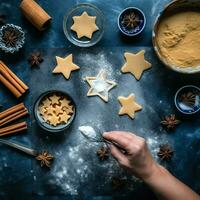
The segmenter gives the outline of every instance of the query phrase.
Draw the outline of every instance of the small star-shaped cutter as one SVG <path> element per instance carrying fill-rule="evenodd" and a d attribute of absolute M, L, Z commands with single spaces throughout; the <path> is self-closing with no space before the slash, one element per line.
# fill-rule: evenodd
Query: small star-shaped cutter
<path fill-rule="evenodd" d="M 118 84 L 113 81 L 107 80 L 106 78 L 106 74 L 105 70 L 100 70 L 100 71 L 96 77 L 86 77 L 85 80 L 86 80 L 90 87 L 89 92 L 88 90 L 87 96 L 98 96 L 106 102 L 108 102 L 109 93 L 108 92 Z M 99 89 L 97 87 L 98 84 L 102 84 L 102 88 L 101 89 L 101 85 Z"/>

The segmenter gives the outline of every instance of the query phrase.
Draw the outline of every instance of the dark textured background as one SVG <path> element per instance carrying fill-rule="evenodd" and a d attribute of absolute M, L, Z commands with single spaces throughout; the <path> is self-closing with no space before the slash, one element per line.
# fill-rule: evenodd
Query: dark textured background
<path fill-rule="evenodd" d="M 189 76 L 175 73 L 165 69 L 155 56 L 151 43 L 151 31 L 155 18 L 168 0 L 105 0 L 91 0 L 83 2 L 93 3 L 103 11 L 106 19 L 105 33 L 101 41 L 94 47 L 87 49 L 76 48 L 67 41 L 62 30 L 62 21 L 64 13 L 74 5 L 84 1 L 62 0 L 41 0 L 37 2 L 53 17 L 51 28 L 41 34 L 22 17 L 19 10 L 19 0 L 0 0 L 0 11 L 7 14 L 7 22 L 22 26 L 26 33 L 26 44 L 23 50 L 13 56 L 0 53 L 1 59 L 17 73 L 30 87 L 30 91 L 23 99 L 32 114 L 32 105 L 39 94 L 50 89 L 61 89 L 66 91 L 73 97 L 77 104 L 77 116 L 74 123 L 65 134 L 55 137 L 48 135 L 38 127 L 31 115 L 29 122 L 29 129 L 27 133 L 10 137 L 8 139 L 16 140 L 29 146 L 40 150 L 47 149 L 57 157 L 51 171 L 41 169 L 34 159 L 1 145 L 0 158 L 0 200 L 19 199 L 32 199 L 36 200 L 45 199 L 55 200 L 70 199 L 91 199 L 95 200 L 128 199 L 142 199 L 146 200 L 155 199 L 147 187 L 139 181 L 131 177 L 118 167 L 117 163 L 111 158 L 103 163 L 98 160 L 95 153 L 100 145 L 90 144 L 82 138 L 78 132 L 78 126 L 85 124 L 92 125 L 103 131 L 117 129 L 133 131 L 146 138 L 155 159 L 158 146 L 163 143 L 169 143 L 175 149 L 175 155 L 170 163 L 160 163 L 165 166 L 177 177 L 190 186 L 196 191 L 200 193 L 200 152 L 199 148 L 200 142 L 199 115 L 187 118 L 177 113 L 173 103 L 173 96 L 178 88 L 187 84 L 199 85 L 199 75 Z M 129 6 L 136 6 L 143 10 L 147 18 L 147 26 L 139 38 L 130 40 L 120 34 L 117 27 L 117 17 L 121 10 Z M 89 86 L 82 80 L 85 76 L 96 75 L 101 67 L 109 71 L 108 78 L 113 79 L 118 83 L 118 87 L 111 91 L 110 100 L 107 104 L 97 98 L 89 98 L 85 96 Z M 143 75 L 142 79 L 138 82 L 130 75 L 120 75 L 120 69 L 124 61 L 123 55 L 124 51 L 136 52 L 142 49 L 146 49 L 146 57 L 154 67 Z M 132 92 L 136 93 L 137 102 L 143 105 L 143 111 L 138 113 L 134 122 L 127 117 L 119 117 L 117 114 L 119 107 L 117 100 L 118 95 L 127 95 Z M 75 62 L 80 66 L 81 70 L 72 74 L 72 78 L 67 82 L 61 75 L 52 75 L 51 72 L 55 65 L 55 56 L 65 56 L 73 52 Z M 174 132 L 168 133 L 159 126 L 160 119 L 164 116 L 175 112 L 183 122 Z M 44 61 L 39 68 L 31 70 L 27 63 L 27 57 L 34 50 L 40 50 L 44 57 Z M 18 102 L 1 84 L 0 89 L 0 102 L 6 108 Z M 113 191 L 110 183 L 113 176 L 122 177 L 127 180 L 127 186 L 120 191 Z"/>

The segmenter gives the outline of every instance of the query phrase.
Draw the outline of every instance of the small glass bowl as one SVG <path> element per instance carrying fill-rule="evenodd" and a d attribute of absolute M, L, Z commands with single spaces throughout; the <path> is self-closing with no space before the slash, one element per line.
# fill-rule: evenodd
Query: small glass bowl
<path fill-rule="evenodd" d="M 39 126 L 43 129 L 49 132 L 54 133 L 58 132 L 62 132 L 68 128 L 72 123 L 75 117 L 76 113 L 76 105 L 74 101 L 69 94 L 66 93 L 62 91 L 58 90 L 53 90 L 42 93 L 39 97 L 38 97 L 34 105 L 33 111 L 34 115 L 35 118 Z M 52 94 L 60 94 L 65 97 L 70 101 L 73 106 L 73 111 L 74 111 L 71 117 L 67 123 L 66 124 L 62 124 L 55 126 L 53 126 L 44 121 L 44 120 L 39 112 L 39 106 L 43 100 L 44 99 Z"/>
<path fill-rule="evenodd" d="M 185 114 L 189 115 L 197 113 L 199 110 L 200 112 L 200 88 L 197 87 L 192 85 L 189 85 L 182 87 L 176 92 L 174 100 L 176 108 L 182 113 Z"/>
<path fill-rule="evenodd" d="M 133 7 L 129 7 L 125 9 L 119 14 L 118 19 L 118 27 L 119 29 L 124 35 L 132 37 L 132 36 L 136 36 L 140 34 L 144 29 L 146 24 L 146 18 L 143 12 L 143 10 L 142 12 L 139 8 Z M 140 22 L 139 22 L 138 26 L 134 27 L 135 28 L 130 28 L 130 29 L 126 27 L 123 23 L 123 21 L 124 17 L 131 14 L 132 13 L 133 13 L 137 16 L 138 16 Z"/>
<path fill-rule="evenodd" d="M 18 51 L 22 48 L 25 42 L 25 34 L 21 27 L 11 24 L 7 24 L 3 26 L 0 29 L 0 49 L 5 52 L 8 53 L 14 53 Z M 5 31 L 9 31 L 7 30 L 13 30 L 18 38 L 15 45 L 14 46 L 6 45 L 6 44 L 3 38 Z"/>
<path fill-rule="evenodd" d="M 72 10 L 71 10 L 66 13 L 63 20 L 63 29 L 66 36 L 69 41 L 75 45 L 81 47 L 89 47 L 94 45 L 98 42 L 99 42 L 103 35 L 104 31 L 104 18 L 103 14 L 98 8 L 93 5 L 85 3 L 75 6 Z M 76 32 L 75 32 L 71 30 L 71 26 L 73 25 L 73 16 L 79 16 L 85 11 L 91 16 L 96 16 L 96 25 L 98 26 L 99 30 L 93 33 L 93 35 L 91 39 L 85 37 L 79 38 L 77 36 Z"/>

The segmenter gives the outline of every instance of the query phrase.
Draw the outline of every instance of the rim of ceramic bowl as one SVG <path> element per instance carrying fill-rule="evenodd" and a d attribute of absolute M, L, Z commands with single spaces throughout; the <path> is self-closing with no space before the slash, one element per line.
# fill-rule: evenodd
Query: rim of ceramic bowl
<path fill-rule="evenodd" d="M 192 67 L 186 67 L 184 68 L 168 62 L 162 55 L 159 49 L 159 45 L 157 43 L 156 37 L 157 29 L 163 16 L 167 12 L 168 8 L 174 4 L 174 5 L 180 3 L 178 2 L 183 0 L 176 0 L 167 4 L 164 9 L 160 12 L 156 18 L 153 26 L 152 35 L 152 41 L 154 50 L 157 56 L 162 63 L 168 68 L 174 71 L 185 74 L 191 74 L 200 73 L 200 66 Z"/>
<path fill-rule="evenodd" d="M 187 113 L 180 109 L 177 103 L 177 98 L 179 94 L 183 89 L 188 88 L 194 88 L 200 92 L 200 88 L 194 85 L 186 85 L 178 89 L 174 97 L 174 101 L 175 105 L 179 112 L 180 111 L 182 114 L 191 115 L 195 114 L 200 111 L 200 106 L 196 111 L 192 112 L 188 113 L 190 112 Z"/>
<path fill-rule="evenodd" d="M 94 5 L 90 3 L 82 3 L 75 5 L 75 6 L 65 12 L 67 13 L 64 14 L 63 21 L 63 30 L 65 35 L 69 42 L 70 42 L 74 45 L 80 47 L 90 47 L 96 45 L 102 38 L 104 34 L 105 22 L 105 18 L 103 13 L 99 8 Z M 102 24 L 102 28 L 101 33 L 95 42 L 91 43 L 84 43 L 78 42 L 72 39 L 71 38 L 71 37 L 68 32 L 67 29 L 66 23 L 68 19 L 70 14 L 79 7 L 80 7 L 83 6 L 89 7 L 96 10 L 97 11 L 99 16 L 100 16 Z"/>
<path fill-rule="evenodd" d="M 67 92 L 60 90 L 50 90 L 46 91 L 40 94 L 37 98 L 35 102 L 33 107 L 33 111 L 34 117 L 38 125 L 44 130 L 50 133 L 55 133 L 64 132 L 64 130 L 68 129 L 70 127 L 74 120 L 76 116 L 76 104 L 74 100 Z M 65 95 L 65 96 L 69 98 L 72 103 L 74 107 L 74 112 L 70 119 L 69 119 L 68 123 L 61 128 L 60 129 L 48 128 L 45 126 L 43 124 L 38 117 L 38 113 L 37 115 L 38 109 L 39 104 L 40 106 L 41 101 L 44 97 L 49 95 L 51 93 L 60 93 Z"/>
<path fill-rule="evenodd" d="M 128 7 L 123 10 L 122 10 L 118 16 L 118 27 L 122 33 L 126 35 L 126 36 L 130 36 L 131 37 L 139 35 L 144 29 L 146 25 L 146 18 L 144 12 L 140 9 L 139 8 L 130 6 L 131 7 Z M 139 11 L 142 15 L 144 20 L 144 24 L 140 31 L 134 34 L 129 34 L 125 32 L 121 29 L 120 22 L 120 18 L 122 14 L 128 10 L 130 9 L 134 9 Z"/>

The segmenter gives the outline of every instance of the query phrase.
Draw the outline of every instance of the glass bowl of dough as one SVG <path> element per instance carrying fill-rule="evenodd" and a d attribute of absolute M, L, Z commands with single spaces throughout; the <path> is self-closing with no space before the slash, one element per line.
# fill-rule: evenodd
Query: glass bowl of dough
<path fill-rule="evenodd" d="M 81 47 L 89 47 L 94 45 L 100 41 L 103 35 L 104 31 L 104 17 L 102 12 L 95 6 L 91 4 L 85 3 L 81 4 L 79 4 L 73 8 L 64 15 L 63 23 L 63 27 L 64 33 L 68 40 L 75 45 Z"/>
<path fill-rule="evenodd" d="M 157 18 L 154 27 L 152 38 L 155 51 L 158 57 L 162 62 L 165 65 L 169 68 L 177 72 L 189 74 L 198 73 L 200 72 L 200 10 L 200 0 L 176 0 L 169 3 Z"/>
<path fill-rule="evenodd" d="M 34 116 L 39 126 L 46 131 L 54 133 L 55 132 L 62 132 L 68 128 L 72 123 L 75 117 L 76 111 L 76 105 L 74 101 L 70 95 L 65 92 L 57 90 L 53 90 L 42 93 L 39 97 L 38 97 L 34 105 L 34 109 L 33 110 Z"/>

